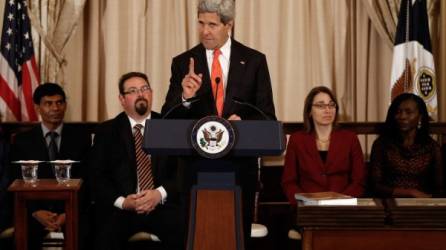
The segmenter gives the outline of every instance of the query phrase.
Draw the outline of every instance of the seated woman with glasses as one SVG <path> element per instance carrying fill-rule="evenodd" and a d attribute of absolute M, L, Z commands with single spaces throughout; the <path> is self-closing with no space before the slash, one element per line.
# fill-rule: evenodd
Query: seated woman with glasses
<path fill-rule="evenodd" d="M 320 86 L 312 89 L 306 98 L 304 108 L 304 131 L 299 131 L 291 135 L 287 148 L 284 169 L 282 177 L 282 187 L 289 201 L 292 205 L 297 204 L 293 194 L 300 193 L 332 191 L 356 197 L 363 196 L 365 181 L 365 170 L 363 154 L 358 138 L 354 133 L 346 130 L 338 129 L 336 123 L 339 108 L 335 97 L 331 90 L 324 86 Z"/>
<path fill-rule="evenodd" d="M 389 108 L 384 126 L 381 134 L 374 142 L 371 153 L 371 182 L 374 187 L 375 195 L 382 197 L 409 197 L 422 198 L 436 196 L 440 196 L 443 192 L 443 174 L 442 170 L 443 166 L 441 152 L 440 148 L 436 141 L 431 138 L 429 134 L 429 117 L 427 109 L 423 99 L 416 95 L 408 93 L 404 93 L 396 97 L 392 102 Z"/>

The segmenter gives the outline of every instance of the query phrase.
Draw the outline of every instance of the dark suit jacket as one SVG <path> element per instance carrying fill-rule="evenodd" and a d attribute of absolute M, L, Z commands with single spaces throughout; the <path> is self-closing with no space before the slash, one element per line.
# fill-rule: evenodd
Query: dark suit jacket
<path fill-rule="evenodd" d="M 232 39 L 228 77 L 226 87 L 222 118 L 228 118 L 233 114 L 237 114 L 244 120 L 266 119 L 260 113 L 251 108 L 237 104 L 232 100 L 235 98 L 251 104 L 263 111 L 269 119 L 276 120 L 272 91 L 271 82 L 265 55 L 257 51 L 247 47 Z M 206 49 L 200 44 L 174 58 L 172 62 L 170 85 L 162 110 L 163 116 L 172 110 L 167 118 L 186 119 L 199 119 L 209 115 L 217 115 L 214 97 L 212 93 L 210 74 L 206 57 Z M 236 182 L 242 187 L 244 228 L 245 232 L 250 232 L 254 203 L 254 196 L 256 185 L 256 159 L 252 157 L 238 158 L 228 157 L 214 161 L 207 161 L 197 157 L 184 157 L 179 159 L 179 174 L 182 178 L 181 189 L 187 198 L 191 186 L 196 182 L 198 172 L 214 171 L 218 170 L 236 172 Z M 190 57 L 194 59 L 195 65 L 195 74 L 203 74 L 202 84 L 196 95 L 198 101 L 193 103 L 188 107 L 181 106 L 182 98 L 182 80 L 189 70 Z M 249 238 L 249 233 L 244 236 Z"/>
<path fill-rule="evenodd" d="M 71 178 L 81 178 L 85 180 L 87 171 L 85 161 L 88 156 L 88 152 L 91 145 L 91 135 L 84 129 L 77 128 L 70 124 L 64 124 L 62 130 L 58 159 L 69 159 L 79 161 L 81 162 L 73 164 L 71 171 Z M 49 159 L 47 146 L 40 123 L 30 130 L 17 134 L 11 146 L 11 161 L 24 160 L 35 160 L 48 161 Z M 38 179 L 49 178 L 55 178 L 51 164 L 47 163 L 40 163 L 38 170 Z M 9 178 L 11 182 L 15 179 L 21 179 L 20 165 L 16 164 L 12 164 L 12 173 Z M 47 201 L 43 201 L 29 210 L 44 209 L 54 210 L 52 204 L 55 204 Z M 86 202 L 85 192 L 87 192 L 86 182 L 84 182 L 81 196 L 81 202 Z M 61 212 L 62 208 L 57 206 L 56 210 Z M 43 204 L 49 204 L 47 206 Z"/>
<path fill-rule="evenodd" d="M 84 178 L 86 170 L 84 161 L 87 157 L 91 144 L 91 135 L 85 130 L 77 128 L 70 124 L 64 124 L 62 131 L 61 140 L 58 157 L 60 159 L 69 159 L 79 161 L 81 161 L 81 164 L 73 164 L 72 171 L 72 178 Z M 48 148 L 42 131 L 41 124 L 39 124 L 32 128 L 31 130 L 20 133 L 16 135 L 11 146 L 11 161 L 24 160 L 34 160 L 49 161 Z M 38 171 L 38 178 L 55 178 L 50 164 L 46 163 L 40 163 Z M 14 166 L 15 172 L 14 178 L 21 178 L 20 168 L 19 164 Z"/>
<path fill-rule="evenodd" d="M 137 189 L 137 179 L 136 156 L 132 131 L 127 115 L 123 112 L 116 117 L 103 123 L 98 127 L 93 146 L 90 159 L 90 165 L 93 170 L 93 177 L 94 181 L 93 185 L 95 198 L 100 210 L 103 209 L 112 210 L 115 200 L 121 196 L 125 197 L 130 194 L 134 194 Z M 152 171 L 156 188 L 162 184 L 168 195 L 166 204 L 173 203 L 176 199 L 176 182 L 175 177 L 176 165 L 167 163 L 167 157 L 162 157 L 152 156 Z M 151 112 L 151 118 L 155 119 L 159 117 L 159 113 Z"/>
<path fill-rule="evenodd" d="M 8 154 L 9 146 L 3 138 L 2 132 L 0 127 L 0 205 L 0 220 L 0 231 L 7 227 L 11 225 L 12 220 L 11 212 L 5 204 L 7 204 L 7 200 L 6 198 L 8 193 L 7 190 L 8 186 L 8 182 L 6 168 L 9 167 L 8 162 Z"/>
<path fill-rule="evenodd" d="M 309 133 L 301 131 L 291 135 L 286 152 L 285 163 L 282 179 L 282 185 L 285 193 L 288 199 L 292 204 L 296 203 L 294 194 L 298 192 L 312 192 L 333 191 L 346 194 L 355 197 L 359 197 L 363 195 L 365 182 L 365 174 L 366 174 L 363 155 L 357 136 L 352 132 L 344 130 L 334 130 L 331 135 L 330 143 L 326 163 L 322 161 L 316 145 L 316 139 L 314 133 Z"/>
<path fill-rule="evenodd" d="M 231 49 L 230 62 L 223 112 L 223 117 L 227 118 L 234 113 L 239 115 L 243 120 L 252 119 L 264 119 L 261 115 L 249 108 L 240 105 L 233 102 L 234 97 L 254 105 L 260 109 L 271 119 L 276 119 L 272 93 L 271 82 L 265 55 L 257 51 L 247 47 L 232 39 Z M 203 45 L 200 44 L 190 50 L 174 58 L 171 67 L 171 74 L 170 85 L 162 111 L 163 116 L 167 112 L 174 106 L 182 101 L 182 88 L 181 83 L 183 78 L 188 72 L 189 62 L 190 58 L 194 58 L 195 64 L 195 74 L 203 73 L 203 78 L 202 85 L 195 96 L 199 98 L 198 102 L 192 104 L 190 108 L 185 108 L 182 104 L 168 117 L 175 118 L 197 119 L 209 115 L 217 115 L 211 84 L 210 76 L 206 56 L 206 51 Z"/>

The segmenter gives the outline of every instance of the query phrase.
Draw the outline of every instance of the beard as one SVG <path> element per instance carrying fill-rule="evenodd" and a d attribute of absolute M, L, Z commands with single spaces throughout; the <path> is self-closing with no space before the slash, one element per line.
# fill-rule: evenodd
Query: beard
<path fill-rule="evenodd" d="M 148 102 L 147 100 L 143 98 L 140 98 L 135 101 L 135 111 L 140 115 L 145 115 L 148 110 Z"/>

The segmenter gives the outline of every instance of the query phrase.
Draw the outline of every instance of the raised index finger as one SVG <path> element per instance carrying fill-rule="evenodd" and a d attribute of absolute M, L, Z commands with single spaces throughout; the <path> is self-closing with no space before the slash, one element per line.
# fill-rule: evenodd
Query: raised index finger
<path fill-rule="evenodd" d="M 189 64 L 189 75 L 195 74 L 194 71 L 194 60 L 191 56 Z"/>

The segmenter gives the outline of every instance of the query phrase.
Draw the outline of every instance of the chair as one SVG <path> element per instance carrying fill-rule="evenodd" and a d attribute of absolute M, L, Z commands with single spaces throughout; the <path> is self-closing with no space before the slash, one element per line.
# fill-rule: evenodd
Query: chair
<path fill-rule="evenodd" d="M 146 232 L 140 231 L 142 232 L 138 232 L 131 236 L 128 240 L 130 242 L 147 241 L 161 242 L 160 241 L 160 239 L 154 234 L 153 234 Z"/>
<path fill-rule="evenodd" d="M 263 184 L 261 180 L 261 175 L 262 159 L 260 156 L 257 160 L 258 165 L 257 178 L 257 185 L 256 189 L 254 207 L 254 211 L 253 222 L 251 226 L 251 238 L 261 238 L 267 236 L 268 232 L 268 230 L 266 226 L 258 223 L 258 212 L 259 198 L 260 192 L 263 187 Z"/>
<path fill-rule="evenodd" d="M 60 232 L 49 232 L 45 237 L 42 244 L 42 250 L 63 250 L 64 244 L 64 233 Z"/>
<path fill-rule="evenodd" d="M 268 232 L 268 231 L 267 227 L 261 224 L 256 223 L 252 223 L 251 228 L 251 237 L 254 238 L 261 238 L 267 236 Z"/>
<path fill-rule="evenodd" d="M 301 240 L 302 238 L 301 234 L 295 229 L 290 229 L 288 232 L 288 238 L 292 240 Z"/>
<path fill-rule="evenodd" d="M 14 228 L 12 227 L 1 230 L 0 231 L 0 249 L 14 249 Z"/>
<path fill-rule="evenodd" d="M 0 239 L 12 238 L 14 234 L 14 229 L 15 228 L 12 227 L 8 228 L 0 232 Z"/>

